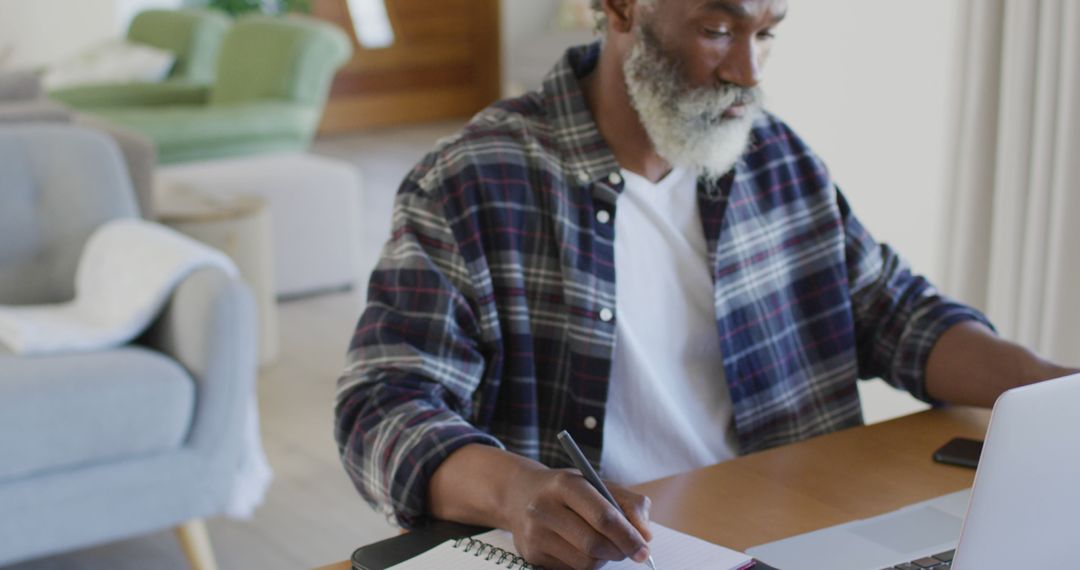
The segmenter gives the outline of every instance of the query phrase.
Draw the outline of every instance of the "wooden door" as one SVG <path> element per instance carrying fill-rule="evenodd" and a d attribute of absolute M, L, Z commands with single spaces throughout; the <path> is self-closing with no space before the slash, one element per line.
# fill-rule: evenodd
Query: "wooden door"
<path fill-rule="evenodd" d="M 338 133 L 363 129 L 470 116 L 497 99 L 501 90 L 500 63 L 499 0 L 386 0 L 386 6 L 395 34 L 394 45 L 381 49 L 365 49 L 356 42 L 346 0 L 314 0 L 312 7 L 315 16 L 337 23 L 353 38 L 355 54 L 338 73 L 331 88 L 330 98 L 320 128 L 320 133 Z"/>

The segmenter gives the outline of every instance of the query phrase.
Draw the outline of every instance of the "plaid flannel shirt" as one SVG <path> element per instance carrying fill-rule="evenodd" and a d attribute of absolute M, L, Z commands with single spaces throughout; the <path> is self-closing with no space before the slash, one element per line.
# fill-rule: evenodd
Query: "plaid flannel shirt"
<path fill-rule="evenodd" d="M 429 477 L 449 454 L 470 442 L 498 446 L 557 468 L 570 466 L 554 435 L 567 428 L 598 468 L 615 331 L 614 219 L 622 186 L 617 163 L 591 117 L 577 79 L 595 67 L 600 47 L 595 44 L 569 50 L 538 91 L 496 104 L 477 115 L 462 131 L 444 140 L 407 176 L 397 195 L 391 237 L 370 280 L 367 305 L 352 340 L 346 369 L 337 384 L 335 433 L 345 468 L 364 498 L 407 528 L 425 518 Z M 965 320 L 987 321 L 978 312 L 945 299 L 886 245 L 877 243 L 859 224 L 822 163 L 785 124 L 766 113 L 754 126 L 751 146 L 731 173 L 716 183 L 699 182 L 699 209 L 714 275 L 716 322 L 741 454 L 761 450 L 863 423 L 856 379 L 881 377 L 925 400 L 924 372 L 931 348 L 946 328 Z M 666 292 L 656 290 L 656 302 L 663 303 Z"/>

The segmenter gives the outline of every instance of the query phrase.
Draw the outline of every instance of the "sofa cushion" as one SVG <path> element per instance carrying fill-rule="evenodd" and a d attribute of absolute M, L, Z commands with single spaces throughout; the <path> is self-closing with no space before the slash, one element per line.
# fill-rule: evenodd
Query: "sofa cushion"
<path fill-rule="evenodd" d="M 155 107 L 163 107 L 189 105 L 205 105 L 209 98 L 209 88 L 204 85 L 174 80 L 157 83 L 123 83 L 99 85 L 87 85 L 54 90 L 49 93 L 49 98 L 84 112 L 95 113 L 101 110 L 138 108 Z"/>
<path fill-rule="evenodd" d="M 109 39 L 93 47 L 64 60 L 48 65 L 42 77 L 42 82 L 46 90 L 51 90 L 79 86 L 131 82 L 159 82 L 165 79 L 176 61 L 176 56 L 169 51 L 152 46 L 119 39 Z"/>
<path fill-rule="evenodd" d="M 231 24 L 231 20 L 218 10 L 193 8 L 180 10 L 168 9 L 152 9 L 140 11 L 131 22 L 127 36 L 128 40 L 166 49 L 177 56 L 176 64 L 170 73 L 170 78 L 209 84 L 214 80 L 216 65 L 222 41 Z"/>
<path fill-rule="evenodd" d="M 300 150 L 308 145 L 313 135 L 320 108 L 282 103 L 252 103 L 243 105 L 197 106 L 176 106 L 121 110 L 107 109 L 96 109 L 91 112 L 106 121 L 141 132 L 156 142 L 159 162 L 163 164 L 279 150 Z"/>
<path fill-rule="evenodd" d="M 19 357 L 0 355 L 0 458 L 0 481 L 53 471 L 176 449 L 184 442 L 194 414 L 195 390 L 193 381 L 181 365 L 161 354 L 139 346 L 100 352 L 44 357 Z"/>
<path fill-rule="evenodd" d="M 320 108 L 327 97 L 336 69 L 346 62 L 352 52 L 351 42 L 341 29 L 325 21 L 294 15 L 283 17 L 253 15 L 240 18 L 223 40 L 214 87 L 211 94 L 211 105 L 229 105 L 264 100 L 286 101 Z"/>

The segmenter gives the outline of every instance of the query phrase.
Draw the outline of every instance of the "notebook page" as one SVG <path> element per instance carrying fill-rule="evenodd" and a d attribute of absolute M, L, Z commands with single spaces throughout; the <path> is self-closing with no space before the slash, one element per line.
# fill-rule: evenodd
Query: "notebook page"
<path fill-rule="evenodd" d="M 651 523 L 653 539 L 650 543 L 650 549 L 658 570 L 735 570 L 743 568 L 753 560 L 750 556 L 708 542 L 655 523 Z M 493 530 L 473 538 L 497 547 L 513 551 L 514 547 L 512 535 L 508 532 L 500 530 Z M 603 570 L 640 570 L 647 567 L 626 558 L 624 561 L 607 563 Z"/>
<path fill-rule="evenodd" d="M 746 567 L 753 559 L 748 556 L 654 523 L 650 526 L 654 535 L 650 548 L 658 570 L 736 570 Z M 454 548 L 452 540 L 402 564 L 393 566 L 391 570 L 440 570 L 451 567 L 466 570 L 492 568 L 491 562 Z M 480 541 L 508 551 L 515 551 L 512 536 L 508 531 L 494 530 L 474 537 Z M 620 562 L 613 562 L 604 566 L 604 570 L 640 570 L 645 567 L 628 559 Z M 455 566 L 448 566 L 452 561 Z"/>

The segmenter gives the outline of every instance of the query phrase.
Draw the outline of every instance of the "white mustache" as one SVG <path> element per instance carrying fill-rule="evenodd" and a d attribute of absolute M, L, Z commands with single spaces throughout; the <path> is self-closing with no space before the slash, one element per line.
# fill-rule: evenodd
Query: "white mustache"
<path fill-rule="evenodd" d="M 695 122 L 710 124 L 717 124 L 724 120 L 723 114 L 732 107 L 743 105 L 751 107 L 758 107 L 763 97 L 761 88 L 746 88 L 731 84 L 727 84 L 719 87 L 700 88 L 688 93 L 678 104 L 681 113 L 685 116 L 695 118 Z"/>

